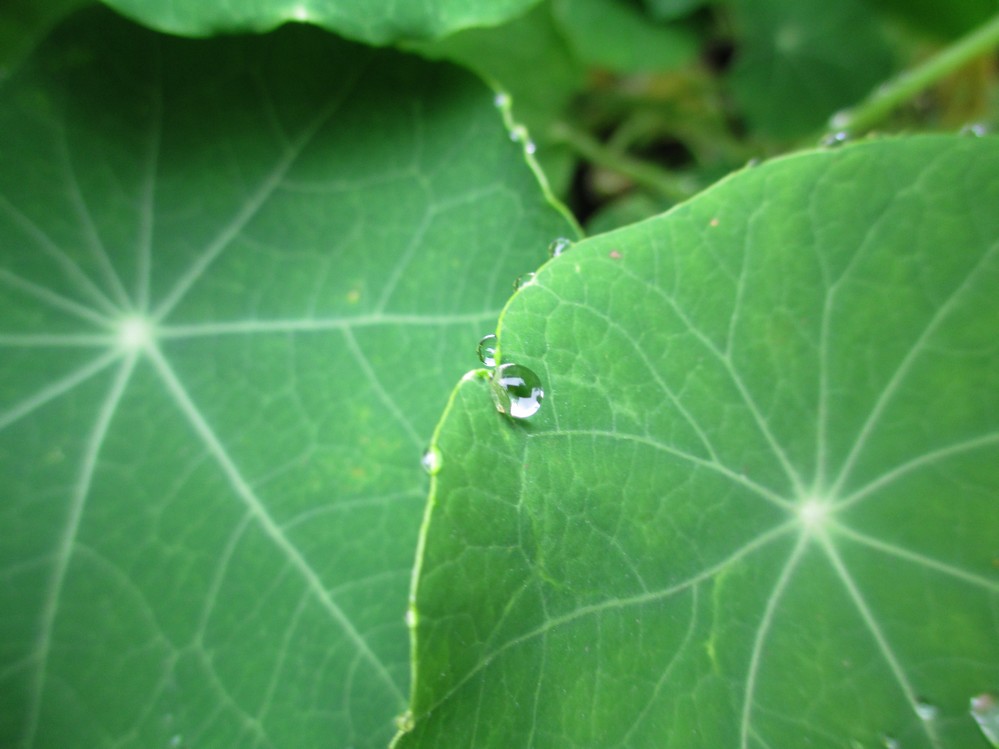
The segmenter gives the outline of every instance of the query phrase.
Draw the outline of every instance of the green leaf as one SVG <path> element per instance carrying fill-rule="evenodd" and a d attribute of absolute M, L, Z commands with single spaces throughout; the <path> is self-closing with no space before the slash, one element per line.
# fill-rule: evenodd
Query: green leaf
<path fill-rule="evenodd" d="M 999 512 L 999 313 L 994 294 L 999 285 L 999 142 L 992 138 L 919 137 L 794 156 L 741 172 L 659 218 L 583 241 L 545 266 L 503 313 L 499 334 L 500 360 L 528 366 L 541 376 L 546 400 L 534 418 L 517 423 L 495 413 L 485 379 L 465 379 L 456 390 L 434 440 L 445 467 L 433 478 L 414 594 L 417 619 L 412 731 L 397 738 L 397 748 L 548 746 L 599 747 L 877 747 L 960 749 L 985 746 L 967 709 L 970 697 L 995 691 L 999 674 Z"/>
<path fill-rule="evenodd" d="M 418 464 L 452 382 L 475 361 L 475 342 L 492 325 L 516 275 L 537 265 L 549 240 L 569 227 L 549 204 L 493 103 L 493 92 L 454 67 L 344 43 L 319 30 L 294 25 L 267 37 L 191 41 L 158 36 L 101 11 L 73 19 L 28 59 L 0 90 L 0 583 L 0 745 L 7 747 L 384 747 L 404 706 L 409 676 L 403 613 L 427 479 Z"/>
<path fill-rule="evenodd" d="M 800 0 L 790 3 L 780 0 L 737 0 L 733 5 L 733 16 L 740 44 L 730 80 L 735 96 L 750 126 L 766 135 L 783 138 L 803 135 L 822 126 L 832 113 L 864 96 L 891 72 L 892 58 L 876 14 L 860 0 Z"/>
<path fill-rule="evenodd" d="M 690 61 L 697 52 L 696 37 L 683 26 L 655 23 L 640 10 L 624 0 L 552 0 L 554 15 L 581 62 L 589 66 L 620 73 L 654 72 L 674 69 Z"/>
<path fill-rule="evenodd" d="M 944 3 L 933 0 L 873 0 L 873 4 L 904 19 L 921 30 L 938 37 L 954 37 L 967 32 L 987 20 L 997 12 L 996 0 L 954 0 Z"/>
<path fill-rule="evenodd" d="M 325 28 L 352 39 L 378 44 L 386 44 L 401 40 L 436 38 L 469 27 L 499 24 L 527 10 L 539 0 L 426 0 L 399 2 L 392 0 L 258 0 L 252 2 L 231 2 L 227 0 L 102 0 L 109 6 L 145 25 L 169 33 L 196 36 L 207 36 L 222 33 L 267 31 L 287 22 L 305 22 Z"/>

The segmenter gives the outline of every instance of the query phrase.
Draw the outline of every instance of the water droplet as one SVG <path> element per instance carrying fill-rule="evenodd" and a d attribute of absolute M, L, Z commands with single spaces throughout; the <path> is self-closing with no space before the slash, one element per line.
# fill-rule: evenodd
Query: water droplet
<path fill-rule="evenodd" d="M 176 734 L 170 738 L 169 743 L 169 748 L 174 749 L 181 746 L 183 741 L 182 735 Z"/>
<path fill-rule="evenodd" d="M 540 379 L 530 368 L 514 363 L 508 363 L 499 367 L 494 371 L 492 379 L 493 387 L 493 395 L 497 410 L 514 418 L 522 419 L 530 417 L 539 410 L 544 394 Z"/>
<path fill-rule="evenodd" d="M 844 130 L 849 123 L 850 119 L 850 114 L 846 111 L 838 111 L 829 119 L 829 125 L 831 129 L 838 132 Z"/>
<path fill-rule="evenodd" d="M 495 106 L 499 108 L 504 108 L 509 106 L 511 102 L 509 94 L 505 92 L 498 92 L 495 96 L 493 101 Z"/>
<path fill-rule="evenodd" d="M 526 153 L 532 155 L 536 153 L 537 147 L 533 140 L 527 140 L 525 144 L 525 149 Z"/>
<path fill-rule="evenodd" d="M 762 163 L 761 159 L 758 157 L 753 157 L 748 159 L 744 167 L 748 169 L 754 168 L 758 166 Z"/>
<path fill-rule="evenodd" d="M 479 341 L 477 349 L 478 357 L 483 364 L 488 367 L 494 367 L 496 363 L 495 355 L 496 351 L 497 337 L 493 334 L 487 334 Z"/>
<path fill-rule="evenodd" d="M 984 735 L 995 747 L 999 747 L 999 700 L 993 695 L 986 692 L 970 699 L 970 713 Z"/>
<path fill-rule="evenodd" d="M 846 143 L 849 139 L 849 135 L 846 131 L 840 130 L 827 135 L 821 140 L 820 145 L 827 148 L 834 148 Z"/>
<path fill-rule="evenodd" d="M 915 702 L 914 708 L 916 713 L 919 718 L 925 721 L 935 720 L 939 714 L 939 710 L 937 706 L 925 700 L 920 699 Z"/>
<path fill-rule="evenodd" d="M 521 142 L 526 140 L 528 136 L 526 128 L 522 125 L 515 125 L 510 131 L 510 139 L 515 142 Z"/>
<path fill-rule="evenodd" d="M 985 137 L 988 133 L 988 129 L 986 125 L 982 123 L 973 123 L 965 125 L 961 128 L 960 133 L 961 135 L 977 137 Z"/>
<path fill-rule="evenodd" d="M 513 285 L 514 290 L 518 290 L 531 284 L 534 283 L 537 274 L 533 272 L 529 272 L 522 276 L 518 276 Z"/>
<path fill-rule="evenodd" d="M 405 713 L 395 718 L 395 722 L 397 729 L 401 732 L 405 733 L 413 730 L 414 726 L 414 719 L 411 711 L 407 710 Z"/>
<path fill-rule="evenodd" d="M 438 449 L 432 446 L 427 449 L 421 458 L 421 465 L 426 472 L 432 476 L 437 474 L 440 470 L 442 466 L 442 458 Z"/>
<path fill-rule="evenodd" d="M 408 628 L 413 628 L 416 626 L 417 618 L 415 610 L 411 608 L 408 608 L 405 614 L 405 623 Z"/>
<path fill-rule="evenodd" d="M 548 249 L 549 256 L 553 258 L 557 257 L 571 248 L 573 244 L 572 241 L 564 237 L 558 237 L 549 244 Z"/>
<path fill-rule="evenodd" d="M 885 749 L 901 749 L 901 743 L 897 739 L 892 736 L 888 735 L 884 735 L 882 738 L 882 743 Z"/>

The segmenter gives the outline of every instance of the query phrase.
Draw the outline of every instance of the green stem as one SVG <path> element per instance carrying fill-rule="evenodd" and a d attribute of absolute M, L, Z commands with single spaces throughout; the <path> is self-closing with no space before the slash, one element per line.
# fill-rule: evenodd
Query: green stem
<path fill-rule="evenodd" d="M 554 141 L 569 146 L 584 159 L 592 163 L 623 175 L 639 185 L 673 202 L 681 202 L 695 193 L 697 188 L 690 180 L 675 176 L 666 170 L 605 145 L 588 133 L 577 129 L 565 123 L 559 122 L 552 125 L 551 136 Z"/>
<path fill-rule="evenodd" d="M 885 118 L 892 110 L 915 97 L 918 93 L 974 59 L 993 51 L 999 46 L 999 14 L 989 21 L 947 47 L 920 65 L 899 75 L 880 86 L 862 102 L 850 109 L 839 112 L 831 118 L 829 126 L 834 133 L 842 133 L 846 136 L 856 136 L 869 129 Z"/>

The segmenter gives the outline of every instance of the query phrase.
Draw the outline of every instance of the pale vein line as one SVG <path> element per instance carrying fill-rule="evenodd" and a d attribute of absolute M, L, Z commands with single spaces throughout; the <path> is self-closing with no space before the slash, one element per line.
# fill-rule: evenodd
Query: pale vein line
<path fill-rule="evenodd" d="M 161 61 L 159 45 L 155 46 L 155 58 L 157 78 L 156 85 L 151 97 L 152 111 L 150 115 L 151 125 L 142 181 L 140 185 L 139 237 L 137 245 L 136 294 L 137 309 L 144 310 L 148 309 L 152 267 L 152 246 L 155 217 L 156 180 L 162 136 L 162 123 L 163 109 L 161 83 Z"/>
<path fill-rule="evenodd" d="M 190 338 L 214 336 L 277 333 L 337 331 L 386 325 L 399 326 L 439 326 L 478 323 L 494 320 L 499 314 L 499 309 L 483 312 L 447 315 L 373 314 L 334 318 L 270 320 L 251 320 L 179 325 L 161 325 L 157 327 L 157 338 Z"/>
<path fill-rule="evenodd" d="M 728 566 L 737 562 L 776 540 L 799 525 L 798 521 L 791 520 L 758 536 L 735 551 L 727 557 L 696 574 L 665 589 L 625 598 L 615 598 L 581 607 L 567 614 L 550 619 L 534 629 L 509 641 L 490 653 L 482 657 L 476 665 L 427 710 L 425 714 L 429 714 L 446 701 L 481 671 L 490 666 L 493 660 L 508 650 L 555 629 L 587 616 L 595 615 L 610 610 L 642 605 L 663 600 L 694 586 L 710 578 Z"/>
<path fill-rule="evenodd" d="M 831 530 L 844 536 L 856 542 L 886 554 L 944 574 L 995 593 L 999 593 L 999 580 L 993 580 L 930 557 L 878 539 L 856 531 L 839 523 L 831 522 Z"/>
<path fill-rule="evenodd" d="M 818 351 L 819 359 L 818 373 L 819 381 L 816 445 L 816 456 L 815 460 L 816 472 L 813 491 L 821 492 L 825 482 L 828 461 L 827 448 L 829 420 L 828 411 L 829 386 L 828 381 L 828 362 L 829 330 L 831 313 L 833 289 L 827 285 L 823 304 Z M 826 270 L 823 265 L 823 276 Z"/>
<path fill-rule="evenodd" d="M 0 333 L 0 347 L 15 348 L 65 348 L 88 347 L 106 347 L 114 345 L 116 341 L 115 337 L 109 335 L 91 334 L 32 334 Z"/>
<path fill-rule="evenodd" d="M 435 212 L 431 210 L 424 212 L 420 222 L 413 231 L 412 237 L 402 252 L 395 260 L 391 274 L 383 287 L 382 292 L 375 306 L 376 313 L 383 313 L 403 276 L 405 271 L 426 234 Z"/>
<path fill-rule="evenodd" d="M 279 186 L 285 175 L 313 138 L 353 88 L 365 66 L 358 66 L 358 72 L 336 99 L 330 102 L 287 149 L 257 189 L 208 245 L 198 259 L 194 262 L 157 307 L 152 316 L 155 323 L 165 319 L 191 288 L 202 276 L 206 270 L 229 245 L 244 227 L 256 216 L 263 205 Z"/>
<path fill-rule="evenodd" d="M 916 691 L 913 687 L 856 584 L 839 555 L 834 546 L 824 534 L 817 535 L 833 567 L 848 593 L 900 687 L 914 714 L 918 714 L 919 699 Z M 933 748 L 938 749 L 941 745 L 932 721 L 919 720 Z"/>
<path fill-rule="evenodd" d="M 64 377 L 47 385 L 8 410 L 0 413 L 0 432 L 12 424 L 49 402 L 59 397 L 104 369 L 121 356 L 120 352 L 112 350 L 80 367 Z"/>
<path fill-rule="evenodd" d="M 691 615 L 685 635 L 660 676 L 644 707 L 634 720 L 631 727 L 618 744 L 618 746 L 627 746 L 630 739 L 648 714 L 660 694 L 663 686 L 667 681 L 682 652 L 686 650 L 692 640 L 697 627 L 698 620 L 699 588 L 695 585 L 692 589 Z"/>
<path fill-rule="evenodd" d="M 384 387 L 379 376 L 358 344 L 350 329 L 344 329 L 343 334 L 349 350 L 361 368 L 367 381 L 378 398 L 389 411 L 397 422 L 403 427 L 413 444 L 418 448 L 423 443 L 421 438 L 403 411 Z"/>
<path fill-rule="evenodd" d="M 256 495 L 214 432 L 190 397 L 183 385 L 158 349 L 151 347 L 148 351 L 149 357 L 167 389 L 209 451 L 216 459 L 229 481 L 233 489 L 246 506 L 263 531 L 286 556 L 305 581 L 319 602 L 389 689 L 393 696 L 400 700 L 404 697 L 384 666 L 336 602 L 330 597 L 317 573 L 309 564 L 298 549 L 293 545 Z"/>
<path fill-rule="evenodd" d="M 608 316 L 592 308 L 581 304 L 587 311 L 603 320 L 608 327 L 617 331 L 631 346 L 633 350 L 642 361 L 646 369 L 656 382 L 658 386 L 667 396 L 694 431 L 704 446 L 711 458 L 717 461 L 717 454 L 710 440 L 695 418 L 686 408 L 661 376 L 657 369 L 646 353 L 646 347 L 639 345 L 622 325 Z"/>
<path fill-rule="evenodd" d="M 694 335 L 722 365 L 749 411 L 762 435 L 799 496 L 805 493 L 802 481 L 798 473 L 790 462 L 783 448 L 773 435 L 766 420 L 761 413 L 730 359 L 724 352 L 720 351 L 710 339 L 693 324 L 674 300 L 657 286 L 649 286 L 652 292 L 661 297 L 671 308 L 690 333 Z M 639 279 L 644 284 L 648 286 L 648 279 Z"/>
<path fill-rule="evenodd" d="M 642 444 L 711 470 L 747 488 L 762 498 L 783 509 L 793 509 L 793 504 L 773 491 L 730 469 L 720 462 L 708 460 L 667 445 L 647 437 L 612 431 L 587 429 L 578 429 L 574 430 L 563 430 L 556 432 L 537 432 L 527 435 L 531 439 L 544 437 L 583 436 L 598 437 L 612 440 L 627 441 Z"/>
<path fill-rule="evenodd" d="M 53 260 L 68 279 L 77 284 L 80 290 L 87 295 L 108 314 L 116 314 L 118 310 L 113 303 L 82 270 L 79 265 L 48 236 L 42 229 L 23 213 L 16 208 L 4 197 L 0 195 L 0 207 L 37 245 L 39 249 Z"/>
<path fill-rule="evenodd" d="M 782 570 L 767 600 L 763 615 L 755 635 L 746 680 L 740 722 L 740 747 L 746 749 L 751 729 L 750 724 L 757 680 L 764 644 L 771 627 L 777 607 L 807 546 L 809 535 L 802 532 L 793 550 Z"/>
<path fill-rule="evenodd" d="M 999 444 L 999 432 L 980 436 L 972 439 L 949 445 L 921 455 L 886 472 L 879 477 L 837 503 L 837 509 L 842 509 L 859 502 L 876 491 L 910 473 L 952 456 L 971 451 L 993 444 Z"/>
<path fill-rule="evenodd" d="M 22 746 L 27 749 L 33 746 L 38 726 L 46 683 L 48 661 L 59 603 L 87 499 L 96 469 L 99 454 L 103 446 L 109 427 L 132 374 L 137 357 L 133 354 L 124 360 L 98 412 L 96 421 L 87 441 L 79 477 L 73 486 L 66 522 L 58 541 L 52 575 L 43 599 L 37 638 L 32 657 L 37 663 L 37 669 L 29 691 L 25 734 Z"/>
<path fill-rule="evenodd" d="M 130 308 L 130 301 L 122 283 L 112 264 L 97 230 L 92 216 L 84 198 L 78 178 L 72 162 L 65 123 L 58 125 L 59 136 L 58 141 L 62 164 L 71 203 L 82 226 L 87 243 L 110 289 L 112 296 L 116 298 L 120 307 Z"/>
<path fill-rule="evenodd" d="M 894 396 L 904 378 L 908 375 L 913 363 L 925 348 L 927 342 L 936 332 L 963 294 L 972 283 L 979 271 L 995 252 L 999 245 L 998 243 L 989 248 L 972 267 L 963 280 L 951 293 L 946 300 L 936 311 L 900 363 L 875 402 L 874 406 L 864 423 L 830 492 L 830 496 L 836 496 L 850 476 L 855 463 L 888 404 Z"/>
<path fill-rule="evenodd" d="M 69 299 L 47 288 L 27 280 L 5 269 L 0 268 L 0 280 L 4 281 L 11 287 L 30 295 L 54 308 L 71 314 L 102 327 L 111 328 L 109 320 L 91 309 Z"/>

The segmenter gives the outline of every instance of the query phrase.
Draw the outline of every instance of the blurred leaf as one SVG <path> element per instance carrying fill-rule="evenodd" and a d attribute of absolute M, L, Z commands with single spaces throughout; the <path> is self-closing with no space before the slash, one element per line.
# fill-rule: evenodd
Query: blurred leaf
<path fill-rule="evenodd" d="M 57 23 L 76 9 L 92 2 L 92 0 L 5 0 L 0 6 L 0 80 L 12 70 L 50 30 Z"/>
<path fill-rule="evenodd" d="M 670 70 L 686 64 L 696 55 L 697 43 L 695 35 L 683 26 L 656 23 L 638 9 L 623 0 L 552 0 L 554 15 L 570 44 L 581 61 L 588 66 L 618 73 L 652 72 Z"/>
<path fill-rule="evenodd" d="M 0 745 L 7 747 L 384 747 L 405 704 L 409 666 L 403 613 L 426 484 L 419 460 L 452 382 L 472 363 L 478 335 L 491 327 L 516 275 L 538 264 L 550 239 L 569 231 L 566 220 L 548 204 L 494 106 L 492 91 L 452 67 L 350 44 L 315 29 L 295 25 L 268 37 L 197 42 L 157 36 L 102 11 L 75 18 L 38 49 L 0 89 L 0 525 L 0 611 Z"/>
<path fill-rule="evenodd" d="M 994 0 L 950 0 L 943 2 L 936 0 L 873 0 L 872 4 L 903 18 L 923 31 L 939 37 L 956 37 L 968 31 L 987 20 L 999 10 L 999 4 Z"/>
<path fill-rule="evenodd" d="M 542 409 L 530 421 L 514 422 L 495 413 L 485 379 L 466 379 L 458 386 L 434 439 L 444 467 L 433 479 L 414 596 L 417 621 L 412 731 L 397 738 L 396 748 L 532 746 L 698 748 L 901 746 L 910 749 L 967 749 L 984 745 L 968 710 L 969 698 L 994 687 L 999 665 L 998 461 L 999 435 L 999 211 L 999 141 L 992 138 L 919 137 L 792 156 L 741 172 L 661 217 L 581 242 L 551 262 L 509 304 L 499 323 L 499 359 L 533 368 L 546 388 Z"/>
<path fill-rule="evenodd" d="M 780 0 L 734 0 L 732 8 L 738 42 L 736 63 L 730 77 L 731 86 L 745 117 L 752 128 L 767 136 L 787 138 L 803 135 L 822 126 L 835 111 L 863 97 L 891 72 L 892 56 L 879 26 L 879 19 L 869 7 L 858 0 L 801 0 L 791 3 Z"/>
<path fill-rule="evenodd" d="M 499 24 L 527 10 L 539 0 L 422 0 L 418 2 L 387 0 L 254 0 L 250 2 L 234 2 L 230 0 L 102 0 L 108 5 L 147 26 L 170 33 L 195 36 L 207 36 L 225 33 L 269 30 L 289 21 L 309 22 L 350 38 L 376 44 L 384 44 L 402 40 L 437 38 L 467 27 Z"/>

